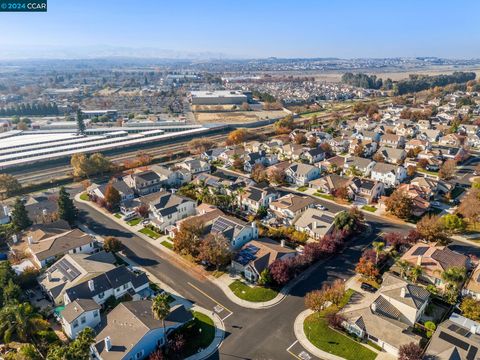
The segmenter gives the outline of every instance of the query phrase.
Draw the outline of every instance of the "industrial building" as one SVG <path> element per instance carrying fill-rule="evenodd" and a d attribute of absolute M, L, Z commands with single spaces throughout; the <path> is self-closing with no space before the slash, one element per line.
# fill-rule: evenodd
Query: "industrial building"
<path fill-rule="evenodd" d="M 191 91 L 189 95 L 189 99 L 192 105 L 240 105 L 248 101 L 247 97 L 242 91 L 234 90 L 219 90 L 215 91 Z"/>

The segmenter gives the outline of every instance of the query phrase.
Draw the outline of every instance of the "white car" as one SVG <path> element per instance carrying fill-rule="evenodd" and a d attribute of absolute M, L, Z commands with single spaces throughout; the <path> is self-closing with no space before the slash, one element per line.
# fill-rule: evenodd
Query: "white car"
<path fill-rule="evenodd" d="M 321 204 L 317 204 L 316 207 L 317 209 L 325 211 L 326 210 L 328 209 L 326 208 L 322 205 Z"/>

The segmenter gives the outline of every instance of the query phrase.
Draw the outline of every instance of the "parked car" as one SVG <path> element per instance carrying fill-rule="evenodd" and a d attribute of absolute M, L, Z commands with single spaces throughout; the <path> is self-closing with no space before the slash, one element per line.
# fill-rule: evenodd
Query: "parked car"
<path fill-rule="evenodd" d="M 317 204 L 316 207 L 317 209 L 325 211 L 326 210 L 328 209 L 324 206 L 320 204 Z"/>
<path fill-rule="evenodd" d="M 144 226 L 149 224 L 150 222 L 151 221 L 147 219 L 142 221 L 142 225 L 144 225 Z"/>
<path fill-rule="evenodd" d="M 371 285 L 367 283 L 363 282 L 362 282 L 360 287 L 362 288 L 360 289 L 373 293 L 375 293 L 377 289 Z"/>

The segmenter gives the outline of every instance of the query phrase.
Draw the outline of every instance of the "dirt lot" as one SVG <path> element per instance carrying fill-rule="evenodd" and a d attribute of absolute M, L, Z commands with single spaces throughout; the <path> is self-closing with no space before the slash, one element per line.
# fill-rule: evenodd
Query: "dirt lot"
<path fill-rule="evenodd" d="M 197 122 L 202 124 L 217 123 L 247 123 L 267 119 L 277 118 L 288 115 L 283 111 L 239 111 L 237 112 L 229 112 L 207 113 L 195 113 L 195 117 Z"/>

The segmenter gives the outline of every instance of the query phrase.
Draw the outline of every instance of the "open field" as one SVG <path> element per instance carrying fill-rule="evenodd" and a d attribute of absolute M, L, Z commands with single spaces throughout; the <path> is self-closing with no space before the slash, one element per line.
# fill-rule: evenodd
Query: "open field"
<path fill-rule="evenodd" d="M 277 111 L 246 111 L 228 112 L 206 113 L 195 113 L 195 117 L 197 122 L 201 124 L 219 123 L 223 124 L 234 123 L 246 123 L 255 122 L 261 120 L 276 118 L 282 117 L 287 115 L 287 113 L 278 109 Z"/>

